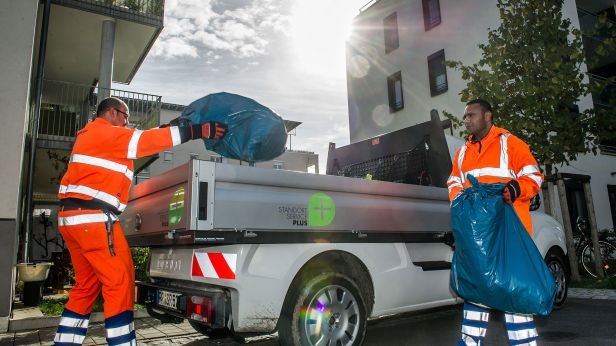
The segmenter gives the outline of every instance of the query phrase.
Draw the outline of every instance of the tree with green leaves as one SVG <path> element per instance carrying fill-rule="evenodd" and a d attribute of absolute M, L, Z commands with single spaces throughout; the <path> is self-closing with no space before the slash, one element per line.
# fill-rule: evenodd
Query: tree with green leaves
<path fill-rule="evenodd" d="M 447 65 L 460 71 L 468 86 L 461 93 L 462 102 L 479 97 L 490 100 L 496 113 L 495 122 L 528 143 L 535 157 L 544 168 L 544 174 L 551 175 L 557 166 L 575 160 L 578 155 L 596 151 L 600 142 L 615 138 L 616 128 L 616 113 L 613 108 L 596 107 L 581 110 L 575 105 L 581 98 L 592 93 L 602 93 L 614 81 L 614 77 L 601 81 L 589 80 L 584 68 L 588 64 L 592 66 L 592 61 L 587 61 L 583 48 L 583 35 L 596 35 L 597 32 L 583 33 L 572 25 L 571 20 L 562 16 L 563 0 L 497 0 L 501 24 L 497 29 L 489 31 L 488 43 L 478 45 L 483 54 L 479 62 L 468 66 L 458 61 L 448 61 Z M 595 51 L 596 56 L 606 56 L 616 50 L 616 27 L 603 15 L 598 21 L 604 39 Z M 444 113 L 459 126 L 461 121 L 445 111 Z"/>

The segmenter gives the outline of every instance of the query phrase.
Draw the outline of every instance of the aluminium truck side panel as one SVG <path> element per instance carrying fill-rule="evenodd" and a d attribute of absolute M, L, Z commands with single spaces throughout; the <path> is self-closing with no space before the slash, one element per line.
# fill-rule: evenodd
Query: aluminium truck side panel
<path fill-rule="evenodd" d="M 165 237 L 172 238 L 193 237 L 182 244 L 217 243 L 216 232 L 224 233 L 255 232 L 278 232 L 275 236 L 270 235 L 269 241 L 292 242 L 285 237 L 304 232 L 313 232 L 326 234 L 337 233 L 371 234 L 365 241 L 375 241 L 379 234 L 442 234 L 450 232 L 449 203 L 446 189 L 428 186 L 421 186 L 334 176 L 328 176 L 289 171 L 223 164 L 197 160 L 191 160 L 186 164 L 135 186 L 130 195 L 130 203 L 120 219 L 130 244 L 136 245 L 133 239 L 147 237 L 153 239 L 147 245 L 169 245 L 163 241 Z M 208 238 L 199 237 L 187 231 L 208 232 Z"/>

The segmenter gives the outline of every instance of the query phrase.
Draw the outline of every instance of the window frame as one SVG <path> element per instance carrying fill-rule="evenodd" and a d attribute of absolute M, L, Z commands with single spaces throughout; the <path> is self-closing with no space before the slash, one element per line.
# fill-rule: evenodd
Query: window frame
<path fill-rule="evenodd" d="M 384 41 L 385 54 L 388 54 L 393 51 L 399 48 L 399 34 L 397 16 L 397 12 L 394 12 L 389 15 L 383 19 L 383 23 Z M 395 24 L 391 25 L 390 21 Z"/>
<path fill-rule="evenodd" d="M 276 160 L 275 161 L 274 159 L 272 168 L 275 169 L 284 169 L 284 161 Z"/>
<path fill-rule="evenodd" d="M 426 32 L 440 25 L 442 21 L 440 2 L 439 0 L 422 0 L 422 5 L 424 21 L 424 28 Z M 429 6 L 431 2 L 436 2 L 436 6 L 438 9 L 438 19 L 433 21 L 431 15 Z"/>
<path fill-rule="evenodd" d="M 387 77 L 387 81 L 388 99 L 389 103 L 390 113 L 394 113 L 404 109 L 404 96 L 402 80 L 402 75 L 401 71 L 398 71 Z M 400 105 L 396 105 L 396 82 L 399 82 L 400 88 Z"/>
<path fill-rule="evenodd" d="M 442 49 L 428 56 L 427 59 L 429 85 L 431 97 L 437 96 L 447 92 L 448 90 L 448 84 L 447 69 L 444 63 L 446 61 L 445 57 L 445 53 L 444 49 Z M 436 81 L 436 77 L 438 76 L 435 72 L 431 67 L 434 62 L 439 62 L 437 61 L 442 57 L 444 71 L 445 81 L 445 88 L 442 90 L 438 90 Z"/>

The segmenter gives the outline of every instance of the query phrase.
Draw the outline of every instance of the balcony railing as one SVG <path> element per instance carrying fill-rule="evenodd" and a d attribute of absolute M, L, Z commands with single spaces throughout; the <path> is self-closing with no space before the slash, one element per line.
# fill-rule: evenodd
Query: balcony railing
<path fill-rule="evenodd" d="M 115 18 L 133 20 L 140 20 L 152 25 L 158 26 L 162 26 L 164 11 L 164 0 L 52 0 L 52 3 L 82 10 L 108 15 Z"/>
<path fill-rule="evenodd" d="M 59 81 L 45 80 L 43 86 L 38 136 L 42 140 L 69 142 L 73 141 L 77 131 L 83 127 L 87 122 L 95 117 L 96 108 L 101 98 L 108 96 L 113 96 L 122 100 L 128 105 L 131 115 L 129 119 L 131 127 L 142 129 L 157 127 L 160 120 L 161 96 L 114 89 L 107 89 Z"/>

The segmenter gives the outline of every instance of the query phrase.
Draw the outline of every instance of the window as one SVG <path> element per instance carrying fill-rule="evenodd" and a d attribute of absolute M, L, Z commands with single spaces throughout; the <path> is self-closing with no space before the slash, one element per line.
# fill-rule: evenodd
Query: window
<path fill-rule="evenodd" d="M 214 155 L 210 156 L 210 162 L 222 163 L 222 156 L 219 156 Z"/>
<path fill-rule="evenodd" d="M 439 0 L 422 0 L 423 8 L 424 22 L 425 32 L 437 26 L 441 23 L 441 18 Z"/>
<path fill-rule="evenodd" d="M 401 72 L 399 71 L 388 77 L 387 81 L 389 104 L 390 108 L 390 112 L 396 112 L 404 108 L 403 94 Z"/>
<path fill-rule="evenodd" d="M 283 169 L 284 167 L 284 162 L 282 161 L 274 161 L 273 166 L 274 169 Z"/>
<path fill-rule="evenodd" d="M 431 96 L 436 96 L 446 92 L 448 89 L 447 76 L 446 71 L 444 50 L 440 50 L 440 51 L 433 54 L 428 57 L 428 67 L 430 88 Z"/>
<path fill-rule="evenodd" d="M 164 151 L 163 154 L 163 160 L 166 161 L 172 161 L 173 157 L 173 152 L 169 151 Z"/>
<path fill-rule="evenodd" d="M 386 54 L 398 48 L 399 46 L 399 41 L 397 19 L 397 15 L 395 11 L 394 13 L 390 15 L 383 20 L 384 31 L 384 35 L 385 51 Z"/>
<path fill-rule="evenodd" d="M 607 185 L 609 202 L 610 203 L 610 207 L 612 219 L 612 227 L 616 229 L 616 185 Z"/>

